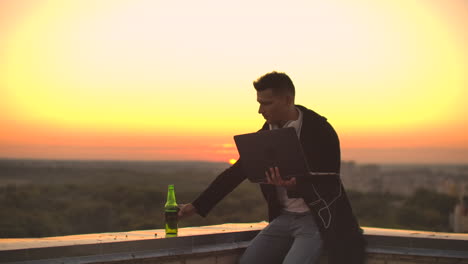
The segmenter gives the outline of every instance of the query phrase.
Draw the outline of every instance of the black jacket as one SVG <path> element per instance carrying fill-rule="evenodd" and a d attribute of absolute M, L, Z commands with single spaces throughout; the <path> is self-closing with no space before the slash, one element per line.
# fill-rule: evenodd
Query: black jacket
<path fill-rule="evenodd" d="M 344 189 L 339 177 L 329 176 L 315 176 L 305 178 L 297 177 L 297 187 L 295 192 L 288 192 L 289 197 L 302 197 L 311 210 L 321 233 L 330 264 L 344 263 L 363 263 L 364 255 L 364 241 L 362 232 L 355 217 Z M 303 121 L 301 130 L 300 139 L 310 170 L 314 172 L 340 172 L 340 166 L 341 162 L 339 140 L 335 131 L 325 118 L 302 106 L 297 106 L 303 113 Z M 219 175 L 199 197 L 192 204 L 197 208 L 199 215 L 206 216 L 211 209 L 246 178 L 241 169 L 242 159 Z M 268 204 L 269 221 L 279 216 L 281 209 L 274 185 L 260 184 L 262 192 Z M 270 129 L 266 122 L 261 130 Z"/>

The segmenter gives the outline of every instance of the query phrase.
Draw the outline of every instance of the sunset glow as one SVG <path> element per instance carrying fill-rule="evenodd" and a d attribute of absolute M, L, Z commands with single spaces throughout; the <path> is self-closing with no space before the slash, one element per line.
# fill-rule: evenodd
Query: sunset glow
<path fill-rule="evenodd" d="M 0 158 L 138 159 L 149 160 L 207 160 L 233 163 L 238 157 L 232 136 L 257 131 L 265 120 L 257 113 L 258 108 L 252 81 L 267 72 L 275 70 L 286 72 L 295 81 L 297 102 L 327 117 L 340 135 L 343 159 L 364 162 L 468 162 L 468 113 L 465 102 L 468 97 L 468 2 L 463 0 L 357 1 L 173 1 L 125 0 L 79 1 L 6 0 L 0 2 L 0 128 Z"/>

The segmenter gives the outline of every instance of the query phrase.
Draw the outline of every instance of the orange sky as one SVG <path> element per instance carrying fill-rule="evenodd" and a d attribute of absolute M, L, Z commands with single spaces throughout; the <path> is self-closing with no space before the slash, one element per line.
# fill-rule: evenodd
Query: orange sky
<path fill-rule="evenodd" d="M 468 163 L 467 111 L 465 104 L 468 93 L 468 30 L 468 4 L 465 0 L 355 1 L 336 0 L 326 1 L 173 1 L 125 0 L 79 1 L 4 0 L 0 5 L 0 157 L 9 158 L 143 159 L 148 160 L 201 160 L 226 161 L 237 156 L 232 135 L 256 131 L 264 121 L 258 113 L 253 80 L 271 70 L 285 71 L 293 79 L 297 90 L 296 101 L 326 116 L 338 132 L 341 140 L 343 159 L 361 162 L 385 162 Z"/>

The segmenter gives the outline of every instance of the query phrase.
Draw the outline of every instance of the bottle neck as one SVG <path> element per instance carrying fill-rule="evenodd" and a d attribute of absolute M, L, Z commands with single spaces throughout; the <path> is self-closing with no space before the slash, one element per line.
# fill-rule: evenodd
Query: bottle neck
<path fill-rule="evenodd" d="M 170 185 L 168 188 L 167 199 L 166 206 L 177 206 L 175 194 L 175 191 L 173 185 Z"/>

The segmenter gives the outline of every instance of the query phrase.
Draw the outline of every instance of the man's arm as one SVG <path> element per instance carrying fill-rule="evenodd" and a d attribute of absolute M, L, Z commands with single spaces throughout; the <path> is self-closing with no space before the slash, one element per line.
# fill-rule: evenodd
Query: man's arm
<path fill-rule="evenodd" d="M 317 120 L 311 125 L 303 128 L 301 139 L 303 140 L 303 148 L 308 161 L 310 171 L 314 173 L 320 173 L 315 175 L 310 175 L 310 177 L 302 177 L 297 179 L 297 191 L 302 194 L 307 203 L 313 202 L 318 198 L 315 191 L 319 193 L 325 198 L 333 199 L 340 190 L 339 171 L 340 173 L 340 149 L 338 136 L 332 126 L 324 120 Z M 321 173 L 336 173 L 336 175 L 320 174 Z"/>
<path fill-rule="evenodd" d="M 234 190 L 240 183 L 246 179 L 246 177 L 243 173 L 241 167 L 241 160 L 239 159 L 235 164 L 220 174 L 199 196 L 190 204 L 181 208 L 182 213 L 178 215 L 187 216 L 196 213 L 204 217 L 208 214 L 211 209 L 228 194 Z"/>

